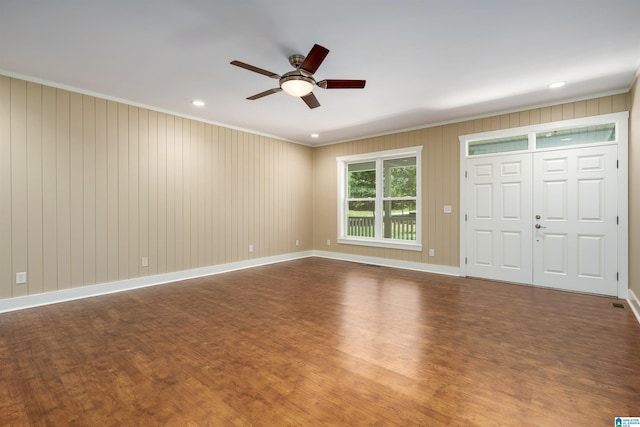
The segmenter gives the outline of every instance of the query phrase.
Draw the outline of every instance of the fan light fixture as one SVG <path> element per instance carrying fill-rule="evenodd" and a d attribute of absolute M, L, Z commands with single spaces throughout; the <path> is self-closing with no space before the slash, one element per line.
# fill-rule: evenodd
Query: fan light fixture
<path fill-rule="evenodd" d="M 256 100 L 266 96 L 278 93 L 283 91 L 292 96 L 301 98 L 308 107 L 312 109 L 319 107 L 320 103 L 313 93 L 313 89 L 317 86 L 323 89 L 364 89 L 366 80 L 327 79 L 316 82 L 314 74 L 329 52 L 326 48 L 315 43 L 314 45 L 306 56 L 296 54 L 289 56 L 289 64 L 295 69 L 282 75 L 239 61 L 233 60 L 230 64 L 268 77 L 273 79 L 277 79 L 279 83 L 279 87 L 275 87 L 246 98 L 248 100 Z"/>
<path fill-rule="evenodd" d="M 301 75 L 290 75 L 283 77 L 280 81 L 280 86 L 284 91 L 290 95 L 297 97 L 302 97 L 312 92 L 315 82 L 312 78 Z"/>

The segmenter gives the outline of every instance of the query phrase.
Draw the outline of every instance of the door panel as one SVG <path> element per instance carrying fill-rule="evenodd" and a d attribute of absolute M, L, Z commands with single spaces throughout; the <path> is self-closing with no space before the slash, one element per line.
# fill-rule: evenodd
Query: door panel
<path fill-rule="evenodd" d="M 617 189 L 617 146 L 594 147 L 500 156 L 467 160 L 467 195 L 472 201 L 467 220 L 467 275 L 472 276 L 606 295 L 617 295 Z"/>
<path fill-rule="evenodd" d="M 568 249 L 569 247 L 566 234 L 559 234 L 547 233 L 543 241 L 544 249 L 542 261 L 543 263 L 541 267 L 543 272 L 547 274 L 565 275 L 568 274 Z"/>
<path fill-rule="evenodd" d="M 543 199 L 544 205 L 542 210 L 543 214 L 543 219 L 547 221 L 568 221 L 568 208 L 567 204 L 568 200 L 568 182 L 565 180 L 548 180 L 543 183 Z"/>
<path fill-rule="evenodd" d="M 604 211 L 605 187 L 604 189 L 605 180 L 601 178 L 597 179 L 589 180 L 583 180 L 578 182 L 578 221 L 583 222 L 592 221 L 597 222 L 601 222 L 605 221 Z"/>
<path fill-rule="evenodd" d="M 502 266 L 506 268 L 518 269 L 522 267 L 522 241 L 523 239 L 521 233 L 510 231 L 503 231 L 501 244 L 503 249 L 502 251 L 503 255 Z"/>
<path fill-rule="evenodd" d="M 606 243 L 604 236 L 578 236 L 579 241 L 577 246 L 580 250 L 578 262 L 578 277 L 587 277 L 603 279 L 605 278 L 605 271 L 604 264 Z"/>
<path fill-rule="evenodd" d="M 475 235 L 475 249 L 474 253 L 475 257 L 475 262 L 478 266 L 493 267 L 493 232 L 490 230 L 476 230 Z"/>
<path fill-rule="evenodd" d="M 541 227 L 534 230 L 533 284 L 562 289 L 609 295 L 617 295 L 616 271 L 617 263 L 617 146 L 601 146 L 586 148 L 534 153 L 533 180 L 533 214 L 542 217 L 535 222 Z"/>
<path fill-rule="evenodd" d="M 491 183 L 486 184 L 479 184 L 475 186 L 475 203 L 476 207 L 475 211 L 477 219 L 484 219 L 491 220 L 493 217 L 493 188 Z"/>
<path fill-rule="evenodd" d="M 499 156 L 492 158 L 471 159 L 467 160 L 467 194 L 470 198 L 470 212 L 467 216 L 467 275 L 523 283 L 532 283 L 532 256 L 531 187 L 532 159 L 530 154 Z"/>

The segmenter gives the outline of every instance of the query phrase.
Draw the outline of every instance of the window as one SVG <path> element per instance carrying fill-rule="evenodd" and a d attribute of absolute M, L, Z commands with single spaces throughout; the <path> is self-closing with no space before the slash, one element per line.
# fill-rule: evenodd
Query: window
<path fill-rule="evenodd" d="M 528 139 L 528 135 L 524 135 L 512 136 L 508 137 L 487 139 L 469 142 L 468 149 L 469 156 L 500 153 L 506 152 L 527 150 L 529 142 Z"/>
<path fill-rule="evenodd" d="M 337 158 L 338 163 L 339 201 L 339 222 L 338 243 L 356 244 L 414 250 L 421 250 L 420 180 L 421 174 L 421 146 L 404 149 L 341 157 Z"/>
<path fill-rule="evenodd" d="M 618 124 L 607 117 L 601 116 L 594 119 L 590 118 L 571 120 L 573 126 L 561 127 L 559 123 L 552 123 L 471 135 L 461 136 L 460 140 L 464 142 L 467 157 L 520 152 L 532 152 L 544 150 L 564 149 L 570 146 L 581 145 L 604 145 L 618 142 Z M 601 123 L 597 123 L 600 119 L 604 119 Z"/>
<path fill-rule="evenodd" d="M 588 126 L 583 127 L 558 130 L 551 130 L 536 133 L 536 148 L 541 149 L 553 147 L 559 147 L 573 145 L 591 144 L 595 143 L 616 141 L 616 127 L 615 123 L 607 123 L 607 124 Z"/>

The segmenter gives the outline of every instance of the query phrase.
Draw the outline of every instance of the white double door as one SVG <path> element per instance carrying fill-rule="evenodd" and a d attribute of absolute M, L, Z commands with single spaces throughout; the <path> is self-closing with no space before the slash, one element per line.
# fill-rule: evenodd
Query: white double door
<path fill-rule="evenodd" d="M 617 147 L 612 145 L 470 159 L 466 163 L 467 178 L 466 191 L 468 209 L 466 227 L 466 274 L 472 276 L 605 295 L 617 296 Z"/>

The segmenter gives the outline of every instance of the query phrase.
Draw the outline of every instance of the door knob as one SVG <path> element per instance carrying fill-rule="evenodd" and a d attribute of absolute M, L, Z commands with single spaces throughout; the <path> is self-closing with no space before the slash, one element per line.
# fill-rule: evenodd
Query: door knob
<path fill-rule="evenodd" d="M 539 224 L 535 224 L 535 228 L 538 229 L 545 228 L 547 227 L 544 227 Z"/>

